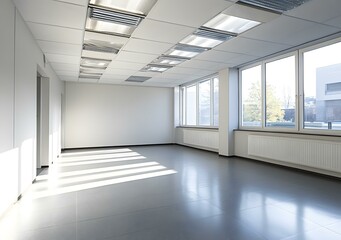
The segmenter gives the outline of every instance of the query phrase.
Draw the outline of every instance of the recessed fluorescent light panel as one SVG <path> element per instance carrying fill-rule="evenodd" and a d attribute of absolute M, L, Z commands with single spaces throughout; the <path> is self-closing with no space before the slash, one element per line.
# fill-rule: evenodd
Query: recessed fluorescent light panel
<path fill-rule="evenodd" d="M 89 68 L 81 66 L 80 68 L 80 72 L 81 74 L 83 73 L 87 74 L 102 75 L 104 73 L 105 69 L 101 68 L 103 69 L 99 68 Z"/>
<path fill-rule="evenodd" d="M 147 15 L 156 2 L 158 0 L 90 0 L 90 4 L 101 6 L 109 8 L 112 8 L 127 12 L 130 12 L 143 15 Z"/>
<path fill-rule="evenodd" d="M 83 67 L 101 68 L 105 68 L 104 69 L 108 66 L 111 61 L 107 60 L 91 58 L 81 58 L 81 64 L 79 64 Z"/>
<path fill-rule="evenodd" d="M 171 68 L 172 68 L 172 66 L 158 65 L 152 64 L 150 64 L 146 66 L 140 71 L 149 72 L 158 72 L 160 73 L 165 71 Z"/>
<path fill-rule="evenodd" d="M 221 13 L 205 24 L 203 26 L 205 27 L 214 29 L 224 31 L 231 33 L 239 34 L 252 28 L 260 24 L 260 22 L 246 19 L 228 15 Z"/>
<path fill-rule="evenodd" d="M 84 40 L 83 49 L 84 50 L 91 51 L 108 53 L 117 54 L 122 46 L 118 46 L 118 47 L 113 44 L 109 43 L 111 42 L 107 42 L 96 40 Z"/>
<path fill-rule="evenodd" d="M 108 9 L 98 8 L 90 6 L 88 9 L 88 18 L 86 24 L 86 30 L 105 33 L 110 34 L 115 34 L 125 36 L 130 36 L 137 26 L 138 26 L 142 19 L 142 17 L 138 16 L 110 10 Z"/>
<path fill-rule="evenodd" d="M 212 48 L 233 37 L 235 36 L 224 32 L 219 32 L 212 29 L 202 28 L 200 28 L 197 30 L 191 35 L 187 37 L 180 42 L 181 44 L 185 44 L 195 46 L 206 48 Z"/>
<path fill-rule="evenodd" d="M 174 66 L 179 64 L 187 60 L 189 60 L 188 58 L 184 58 L 168 56 L 160 56 L 160 57 L 153 61 L 153 63 L 164 65 Z"/>
<path fill-rule="evenodd" d="M 131 76 L 125 81 L 130 82 L 140 82 L 138 83 L 145 82 L 147 80 L 148 80 L 152 77 L 138 76 Z"/>
<path fill-rule="evenodd" d="M 186 58 L 191 58 L 205 51 L 209 50 L 209 48 L 205 48 L 192 46 L 188 45 L 178 44 L 172 49 L 166 53 L 166 55 L 175 56 Z"/>
<path fill-rule="evenodd" d="M 270 10 L 277 12 L 283 13 L 283 12 L 291 10 L 309 1 L 310 0 L 270 0 L 272 1 L 266 0 L 239 0 L 238 3 L 240 3 Z"/>
<path fill-rule="evenodd" d="M 97 79 L 97 80 L 101 78 L 102 75 L 91 74 L 81 73 L 79 74 L 79 78 L 88 79 Z"/>

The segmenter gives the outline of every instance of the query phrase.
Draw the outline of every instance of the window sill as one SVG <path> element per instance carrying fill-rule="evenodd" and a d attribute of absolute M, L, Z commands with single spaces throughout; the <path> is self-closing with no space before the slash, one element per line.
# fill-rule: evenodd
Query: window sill
<path fill-rule="evenodd" d="M 204 130 L 217 130 L 217 132 L 219 128 L 218 127 L 202 126 L 178 126 L 175 128 L 185 129 L 189 129 Z"/>

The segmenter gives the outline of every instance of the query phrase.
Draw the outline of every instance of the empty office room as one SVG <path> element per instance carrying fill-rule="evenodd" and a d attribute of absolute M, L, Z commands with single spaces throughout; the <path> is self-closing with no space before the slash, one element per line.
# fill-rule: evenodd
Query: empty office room
<path fill-rule="evenodd" d="M 274 240 L 341 240 L 341 0 L 60 0 L 0 0 L 0 240 Z"/>

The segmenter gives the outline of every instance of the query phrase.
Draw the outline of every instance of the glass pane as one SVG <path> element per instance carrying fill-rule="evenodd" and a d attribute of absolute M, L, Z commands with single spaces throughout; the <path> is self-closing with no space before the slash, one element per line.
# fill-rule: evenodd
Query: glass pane
<path fill-rule="evenodd" d="M 341 57 L 340 59 L 341 51 L 341 42 L 307 52 L 303 54 L 304 60 L 304 128 L 313 129 L 326 129 L 341 130 Z"/>
<path fill-rule="evenodd" d="M 247 69 L 242 71 L 241 75 L 242 79 L 242 126 L 260 127 L 262 125 L 261 121 L 262 111 L 262 102 L 261 79 L 261 65 L 255 67 Z"/>
<path fill-rule="evenodd" d="M 210 114 L 211 110 L 210 105 L 210 80 L 209 80 L 199 84 L 199 125 L 210 125 Z"/>
<path fill-rule="evenodd" d="M 266 64 L 266 126 L 271 127 L 278 127 L 295 128 L 295 108 L 296 110 L 295 101 L 295 56 L 289 57 L 272 62 Z"/>
<path fill-rule="evenodd" d="M 196 103 L 197 105 L 196 98 L 196 87 L 195 85 L 187 88 L 186 89 L 186 121 L 187 119 L 186 125 L 196 125 Z"/>
<path fill-rule="evenodd" d="M 214 78 L 213 81 L 213 87 L 214 87 L 213 92 L 214 96 L 213 94 L 213 125 L 215 126 L 219 126 L 219 80 L 218 78 Z"/>

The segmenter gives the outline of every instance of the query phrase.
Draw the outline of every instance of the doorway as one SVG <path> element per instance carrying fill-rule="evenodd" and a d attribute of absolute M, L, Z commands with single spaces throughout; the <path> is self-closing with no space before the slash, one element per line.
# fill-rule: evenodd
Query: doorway
<path fill-rule="evenodd" d="M 40 174 L 44 169 L 49 166 L 49 140 L 50 142 L 49 135 L 49 78 L 43 77 L 38 72 L 37 77 L 37 111 L 36 144 L 36 176 Z"/>

